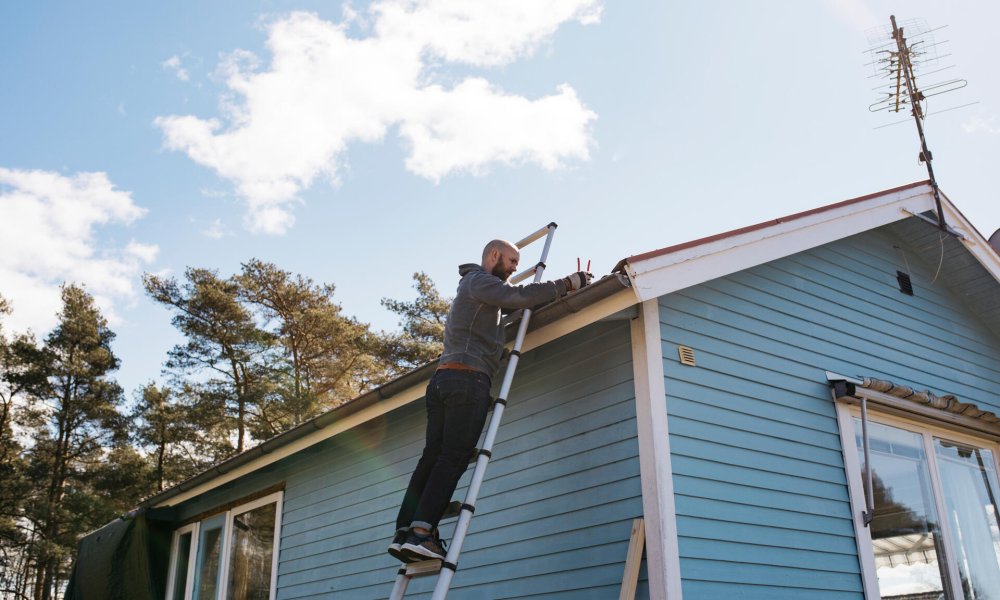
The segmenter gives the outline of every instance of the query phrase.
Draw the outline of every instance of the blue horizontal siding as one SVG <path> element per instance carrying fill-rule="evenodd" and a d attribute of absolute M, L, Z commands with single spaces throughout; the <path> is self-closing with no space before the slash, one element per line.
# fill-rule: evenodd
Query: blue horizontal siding
<path fill-rule="evenodd" d="M 626 322 L 598 323 L 523 355 L 476 510 L 449 598 L 599 598 L 620 587 L 632 518 L 642 515 L 630 344 Z M 398 564 L 385 553 L 402 493 L 422 448 L 424 410 L 419 401 L 324 443 L 322 448 L 296 460 L 287 473 L 284 522 L 279 561 L 278 598 L 387 598 Z M 426 598 L 434 578 L 411 581 L 407 598 Z M 471 469 L 461 479 L 455 498 L 463 499 Z M 449 538 L 454 520 L 442 524 L 442 536 Z"/>
<path fill-rule="evenodd" d="M 688 598 L 861 599 L 860 573 L 835 410 L 825 378 L 826 370 L 852 375 L 871 375 L 939 393 L 952 393 L 987 410 L 1000 410 L 1000 342 L 947 288 L 931 282 L 934 272 L 907 243 L 885 230 L 874 230 L 661 297 L 661 326 L 683 591 Z M 913 297 L 900 294 L 895 279 L 897 269 L 905 271 L 897 246 L 906 253 L 916 293 Z M 695 349 L 697 367 L 682 366 L 677 359 L 678 344 Z"/>

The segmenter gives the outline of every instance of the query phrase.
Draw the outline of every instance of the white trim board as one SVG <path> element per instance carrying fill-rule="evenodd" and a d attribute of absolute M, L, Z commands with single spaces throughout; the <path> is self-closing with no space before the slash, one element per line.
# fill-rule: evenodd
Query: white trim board
<path fill-rule="evenodd" d="M 646 535 L 647 572 L 650 598 L 657 600 L 677 600 L 682 598 L 678 543 L 667 414 L 658 300 L 654 299 L 642 302 L 639 317 L 631 322 L 631 336 L 641 483 Z"/>
<path fill-rule="evenodd" d="M 424 396 L 427 381 L 423 381 L 405 390 L 287 444 L 270 453 L 224 473 L 202 484 L 157 503 L 154 507 L 163 507 L 176 505 L 287 457 L 297 452 L 401 407 Z M 626 287 L 622 290 L 575 313 L 531 332 L 527 335 L 522 346 L 522 352 L 526 352 L 622 310 L 636 303 L 635 297 Z"/>
<path fill-rule="evenodd" d="M 874 562 L 865 559 L 866 554 L 871 552 L 872 542 L 870 529 L 864 525 L 862 513 L 866 504 L 864 485 L 862 479 L 860 458 L 856 446 L 851 410 L 843 402 L 835 401 L 835 405 L 843 454 L 851 508 L 852 523 L 854 528 L 865 598 L 870 599 L 880 598 L 877 573 Z M 862 507 L 859 511 L 857 507 Z"/>
<path fill-rule="evenodd" d="M 818 212 L 765 227 L 725 237 L 668 253 L 628 262 L 625 266 L 638 301 L 644 301 L 828 243 L 910 217 L 906 211 L 921 213 L 935 208 L 929 186 L 923 185 L 892 192 L 856 203 Z M 997 269 L 1000 274 L 1000 258 Z"/>

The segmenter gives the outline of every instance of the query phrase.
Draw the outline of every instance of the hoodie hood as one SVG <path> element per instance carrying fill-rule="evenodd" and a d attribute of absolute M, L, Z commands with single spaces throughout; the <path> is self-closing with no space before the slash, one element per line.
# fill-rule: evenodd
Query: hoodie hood
<path fill-rule="evenodd" d="M 473 263 L 460 264 L 458 269 L 460 276 L 464 277 L 468 274 L 476 270 L 485 272 L 481 266 L 481 265 Z"/>

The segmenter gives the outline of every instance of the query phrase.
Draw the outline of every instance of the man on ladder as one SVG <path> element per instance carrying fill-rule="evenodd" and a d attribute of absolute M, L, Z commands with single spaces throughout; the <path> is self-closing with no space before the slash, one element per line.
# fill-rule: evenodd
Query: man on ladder
<path fill-rule="evenodd" d="M 444 545 L 437 534 L 437 526 L 450 501 L 482 430 L 490 407 L 491 378 L 498 372 L 505 341 L 500 309 L 528 308 L 549 302 L 588 284 L 593 277 L 590 273 L 579 271 L 559 280 L 516 286 L 508 285 L 508 279 L 516 270 L 520 256 L 517 246 L 505 240 L 492 240 L 483 250 L 481 265 L 470 263 L 459 266 L 461 280 L 446 322 L 443 353 L 437 370 L 429 381 L 425 397 L 427 420 L 425 448 L 409 482 L 396 520 L 396 534 L 387 552 L 405 563 L 432 559 L 445 560 Z"/>

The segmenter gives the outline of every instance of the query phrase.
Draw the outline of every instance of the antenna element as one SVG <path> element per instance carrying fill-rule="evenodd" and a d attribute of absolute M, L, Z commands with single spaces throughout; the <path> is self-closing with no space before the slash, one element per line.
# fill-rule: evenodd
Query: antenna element
<path fill-rule="evenodd" d="M 871 112 L 888 111 L 898 113 L 908 107 L 914 119 L 921 145 L 918 161 L 926 165 L 937 209 L 937 225 L 943 231 L 951 233 L 944 220 L 939 189 L 932 167 L 932 155 L 928 147 L 923 126 L 926 115 L 927 98 L 959 89 L 968 85 L 965 79 L 955 79 L 929 84 L 922 88 L 918 87 L 916 74 L 926 67 L 932 66 L 937 67 L 944 56 L 938 53 L 941 44 L 934 41 L 932 32 L 943 28 L 930 29 L 920 21 L 909 21 L 905 27 L 898 26 L 894 14 L 890 17 L 891 37 L 880 41 L 870 40 L 873 44 L 870 50 L 875 76 L 888 79 L 889 83 L 875 88 L 885 96 L 868 107 Z M 924 73 L 929 74 L 941 72 L 952 67 L 947 66 Z M 903 33 L 911 34 L 909 40 Z"/>

